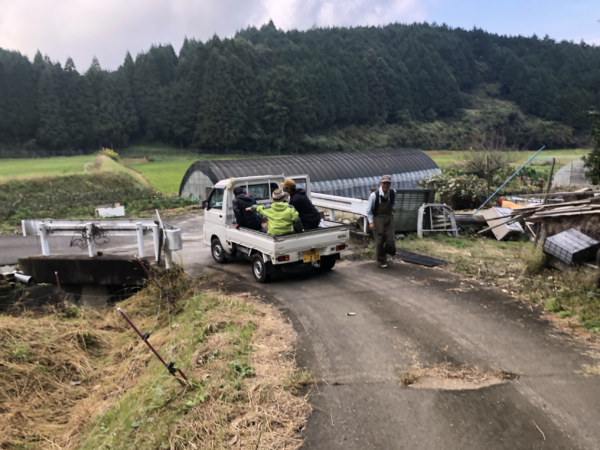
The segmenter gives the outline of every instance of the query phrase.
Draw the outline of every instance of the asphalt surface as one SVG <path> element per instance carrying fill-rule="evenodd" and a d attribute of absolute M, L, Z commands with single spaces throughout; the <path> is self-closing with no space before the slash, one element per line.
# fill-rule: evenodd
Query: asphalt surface
<path fill-rule="evenodd" d="M 341 262 L 330 273 L 282 274 L 263 286 L 254 282 L 249 262 L 239 259 L 223 265 L 216 264 L 202 241 L 202 216 L 170 219 L 184 231 L 184 248 L 180 254 L 187 271 L 194 275 L 219 274 L 230 291 L 255 291 L 283 310 L 299 334 L 297 357 L 299 365 L 312 371 L 319 381 L 309 394 L 314 411 L 304 432 L 306 449 L 600 449 L 600 377 L 586 378 L 577 373 L 586 365 L 599 364 L 599 350 L 560 331 L 543 319 L 541 311 L 528 308 L 494 288 L 465 281 L 442 269 L 431 269 L 404 263 L 392 264 L 387 270 L 379 269 L 374 262 Z M 417 363 L 426 367 L 445 362 L 455 365 L 469 364 L 487 370 L 503 370 L 523 374 L 519 379 L 481 389 L 459 390 L 417 389 L 400 385 L 399 373 Z M 14 237 L 0 237 L 0 254 L 5 255 L 15 248 Z"/>

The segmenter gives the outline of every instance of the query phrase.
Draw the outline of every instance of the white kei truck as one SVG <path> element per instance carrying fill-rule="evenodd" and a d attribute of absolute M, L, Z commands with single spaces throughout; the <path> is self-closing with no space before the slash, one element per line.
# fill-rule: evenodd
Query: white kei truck
<path fill-rule="evenodd" d="M 257 204 L 266 207 L 271 204 L 271 193 L 276 189 L 280 189 L 280 184 L 287 177 L 273 175 L 236 178 L 219 181 L 214 187 L 209 197 L 204 203 L 204 243 L 210 245 L 213 258 L 217 263 L 226 263 L 230 257 L 240 256 L 252 261 L 252 271 L 255 278 L 259 283 L 267 282 L 275 270 L 293 265 L 311 265 L 316 269 L 323 271 L 331 270 L 340 258 L 340 252 L 347 248 L 350 238 L 349 226 L 347 224 L 321 220 L 320 228 L 278 236 L 273 236 L 263 232 L 237 226 L 232 204 L 234 187 L 240 186 L 257 200 Z M 298 187 L 306 188 L 307 195 L 310 199 L 310 181 L 308 175 L 292 176 Z"/>

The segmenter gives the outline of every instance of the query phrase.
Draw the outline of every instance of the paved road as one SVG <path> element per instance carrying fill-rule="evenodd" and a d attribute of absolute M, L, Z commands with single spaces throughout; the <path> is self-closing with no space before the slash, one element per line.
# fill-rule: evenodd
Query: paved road
<path fill-rule="evenodd" d="M 383 271 L 370 262 L 343 262 L 328 274 L 283 275 L 263 286 L 253 281 L 248 261 L 235 261 L 225 265 L 216 264 L 200 240 L 202 217 L 178 219 L 184 233 L 185 247 L 181 254 L 187 270 L 193 274 L 224 274 L 230 291 L 257 291 L 284 311 L 299 333 L 298 362 L 313 372 L 320 381 L 309 397 L 315 408 L 305 432 L 305 448 L 336 449 L 600 449 L 600 378 L 584 378 L 576 373 L 585 364 L 599 364 L 594 349 L 558 331 L 541 318 L 541 311 L 532 311 L 496 290 L 476 284 L 461 284 L 460 278 L 442 270 L 398 263 Z M 444 361 L 523 373 L 519 380 L 477 390 L 449 391 L 404 387 L 398 381 L 399 372 L 417 362 L 427 367 Z"/>

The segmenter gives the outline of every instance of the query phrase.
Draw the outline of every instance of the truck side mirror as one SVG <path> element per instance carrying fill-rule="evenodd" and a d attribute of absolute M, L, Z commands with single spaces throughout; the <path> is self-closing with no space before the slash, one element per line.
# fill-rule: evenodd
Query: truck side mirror
<path fill-rule="evenodd" d="M 209 204 L 208 200 L 204 200 L 202 203 L 202 208 L 206 210 L 207 210 L 211 209 L 209 208 Z"/>

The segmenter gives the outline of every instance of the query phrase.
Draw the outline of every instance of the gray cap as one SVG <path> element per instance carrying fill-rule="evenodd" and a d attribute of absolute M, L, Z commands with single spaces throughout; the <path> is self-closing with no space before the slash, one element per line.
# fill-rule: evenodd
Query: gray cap
<path fill-rule="evenodd" d="M 392 181 L 392 179 L 390 175 L 383 175 L 380 180 L 380 183 L 384 183 L 387 182 L 391 183 Z"/>

